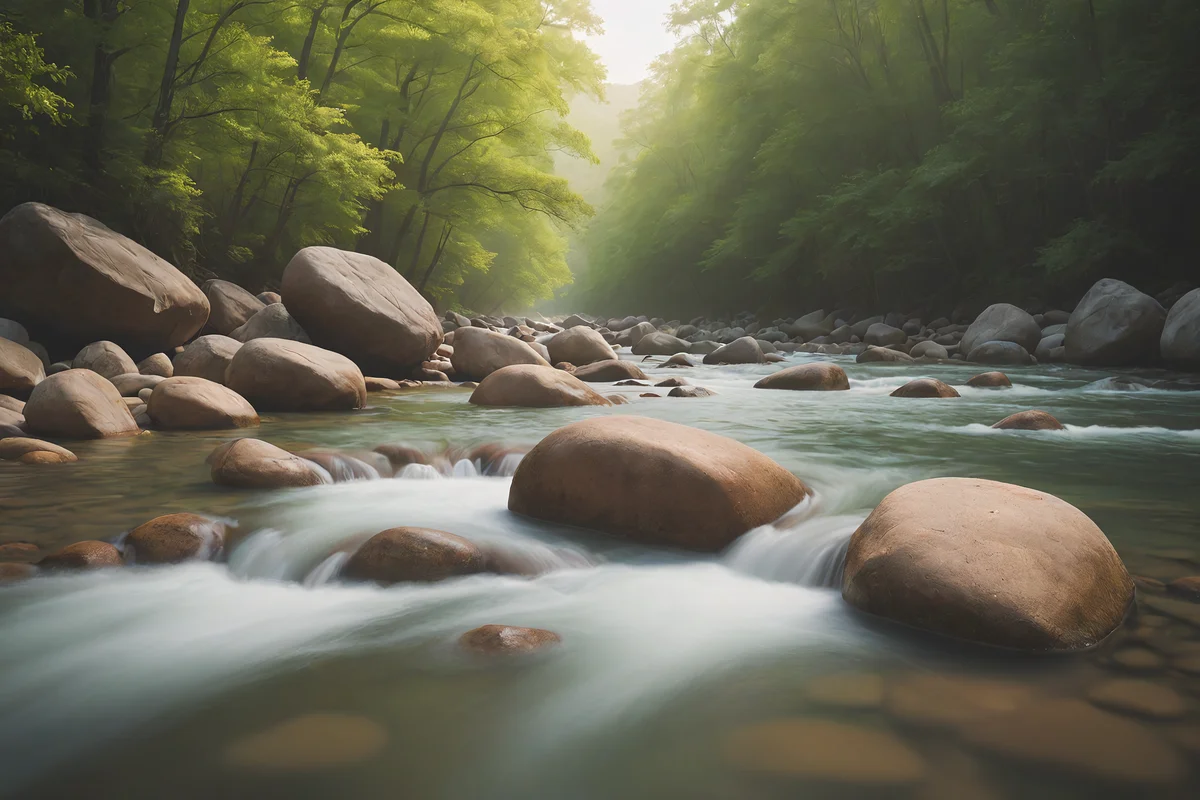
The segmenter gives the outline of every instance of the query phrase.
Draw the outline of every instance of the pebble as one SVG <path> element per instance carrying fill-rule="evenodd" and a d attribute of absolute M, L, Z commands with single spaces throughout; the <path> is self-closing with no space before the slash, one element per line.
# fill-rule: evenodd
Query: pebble
<path fill-rule="evenodd" d="M 224 751 L 225 762 L 233 766 L 255 770 L 305 772 L 360 763 L 373 757 L 383 750 L 388 740 L 387 731 L 378 723 L 361 716 L 327 713 L 311 713 L 292 718 L 267 729 L 234 741 Z"/>
<path fill-rule="evenodd" d="M 1130 679 L 1113 679 L 1095 685 L 1087 691 L 1087 697 L 1093 704 L 1106 709 L 1154 719 L 1173 719 L 1181 717 L 1185 713 L 1186 705 L 1182 696 L 1169 686 L 1144 680 Z"/>

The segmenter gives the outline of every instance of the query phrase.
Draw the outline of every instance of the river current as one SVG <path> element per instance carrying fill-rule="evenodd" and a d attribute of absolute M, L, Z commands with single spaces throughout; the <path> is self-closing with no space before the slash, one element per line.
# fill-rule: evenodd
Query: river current
<path fill-rule="evenodd" d="M 359 413 L 269 415 L 256 430 L 211 433 L 162 433 L 70 445 L 80 461 L 55 467 L 0 464 L 0 543 L 31 542 L 45 552 L 81 539 L 111 539 L 157 515 L 188 510 L 238 521 L 224 563 L 117 569 L 39 578 L 0 586 L 0 797 L 42 798 L 414 798 L 434 800 L 885 797 L 941 798 L 1193 797 L 1200 793 L 1200 605 L 1167 595 L 1158 583 L 1200 572 L 1200 391 L 1178 376 L 1124 373 L 1149 388 L 1123 392 L 1095 382 L 1118 373 L 1061 366 L 1009 369 L 1012 390 L 961 387 L 977 369 L 959 365 L 865 366 L 836 356 L 851 378 L 850 392 L 754 391 L 751 384 L 780 364 L 664 369 L 643 365 L 652 378 L 682 377 L 718 392 L 710 398 L 637 398 L 647 388 L 615 387 L 634 402 L 612 408 L 502 409 L 471 407 L 467 390 L 443 389 L 372 395 Z M 1065 657 L 1029 657 L 958 645 L 866 618 L 844 605 L 838 589 L 845 542 L 878 501 L 901 484 L 934 476 L 982 477 L 1038 488 L 1080 507 L 1105 531 L 1139 582 L 1139 607 L 1123 629 L 1093 652 Z M 814 489 L 814 498 L 778 523 L 749 532 L 722 555 L 696 556 L 519 518 L 505 508 L 514 458 L 490 476 L 468 462 L 405 470 L 401 477 L 271 492 L 236 492 L 211 485 L 204 457 L 221 442 L 249 434 L 284 447 L 367 449 L 399 442 L 437 453 L 489 442 L 526 448 L 557 427 L 592 415 L 632 413 L 670 420 L 733 437 L 773 457 Z M 439 528 L 506 550 L 546 571 L 537 577 L 477 576 L 432 584 L 379 588 L 338 582 L 339 552 L 395 525 Z M 549 628 L 564 644 L 533 657 L 502 661 L 469 659 L 454 647 L 459 634 L 487 622 Z M 1030 407 L 1049 411 L 1069 427 L 1059 432 L 1001 432 L 987 426 Z M 891 390 L 922 375 L 956 384 L 961 399 L 889 398 Z M 980 735 L 981 719 L 1021 697 L 1007 734 Z M 1135 700 L 1115 703 L 1097 688 L 1123 681 Z"/>

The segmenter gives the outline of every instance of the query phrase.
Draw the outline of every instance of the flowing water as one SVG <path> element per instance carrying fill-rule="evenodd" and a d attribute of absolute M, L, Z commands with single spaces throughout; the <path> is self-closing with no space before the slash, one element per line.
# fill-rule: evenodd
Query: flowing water
<path fill-rule="evenodd" d="M 477 465 L 451 458 L 442 469 L 408 467 L 399 477 L 272 492 L 236 492 L 211 485 L 204 457 L 233 434 L 158 434 L 75 445 L 79 463 L 44 468 L 0 463 L 0 542 L 32 542 L 43 552 L 80 539 L 110 539 L 158 514 L 192 510 L 238 521 L 225 562 L 49 576 L 0 586 L 0 796 L 95 798 L 327 798 L 514 799 L 892 797 L 934 798 L 1193 797 L 1200 793 L 1200 605 L 1167 596 L 1156 583 L 1200 572 L 1200 393 L 1180 384 L 1133 392 L 1088 385 L 1111 374 L 1059 366 L 1011 370 L 1012 390 L 961 389 L 960 400 L 897 399 L 887 394 L 910 378 L 929 374 L 960 385 L 974 370 L 958 366 L 872 366 L 837 357 L 852 378 L 850 392 L 810 393 L 751 389 L 774 365 L 647 370 L 655 377 L 682 376 L 719 392 L 708 399 L 637 399 L 640 388 L 622 388 L 635 402 L 607 409 L 492 409 L 469 406 L 464 389 L 371 396 L 368 409 L 350 414 L 278 415 L 248 433 L 283 446 L 360 449 L 401 442 L 433 452 L 485 443 L 528 447 L 559 426 L 596 414 L 643 414 L 723 433 L 770 455 L 815 488 L 815 499 L 714 557 L 669 551 L 516 517 L 505 509 L 514 458 L 481 476 Z M 845 606 L 837 589 L 847 538 L 885 493 L 911 480 L 950 475 L 991 478 L 1043 489 L 1084 509 L 1108 535 L 1141 583 L 1138 612 L 1096 651 L 1068 657 L 1027 657 L 949 643 L 866 618 Z M 336 580 L 345 552 L 379 530 L 405 524 L 443 529 L 509 552 L 545 571 L 537 577 L 477 576 L 434 584 L 376 588 Z M 528 659 L 467 659 L 454 645 L 459 634 L 485 623 L 536 626 L 559 632 L 564 644 Z M 1088 693 L 1113 678 L 1150 682 L 1172 701 L 1134 703 L 1134 715 L 1086 714 Z M 1048 410 L 1069 426 L 1062 432 L 997 432 L 986 426 L 1027 407 Z M 1031 698 L 1003 742 L 971 735 L 982 716 L 1016 696 Z"/>

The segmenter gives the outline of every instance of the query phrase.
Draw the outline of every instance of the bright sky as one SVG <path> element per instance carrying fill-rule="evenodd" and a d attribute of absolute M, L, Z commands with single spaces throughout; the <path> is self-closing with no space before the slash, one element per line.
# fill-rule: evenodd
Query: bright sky
<path fill-rule="evenodd" d="M 608 71 L 608 82 L 618 84 L 633 84 L 646 77 L 649 66 L 657 56 L 671 49 L 675 39 L 664 28 L 665 16 L 675 0 L 591 0 L 592 9 L 604 20 L 604 36 L 588 37 L 587 41 L 592 50 L 599 54 Z"/>

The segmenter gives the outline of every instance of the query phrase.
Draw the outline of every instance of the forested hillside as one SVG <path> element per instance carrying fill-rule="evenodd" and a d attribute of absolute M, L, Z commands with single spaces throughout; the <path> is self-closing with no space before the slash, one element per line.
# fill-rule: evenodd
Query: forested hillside
<path fill-rule="evenodd" d="M 960 301 L 1070 302 L 1099 277 L 1125 278 L 1149 292 L 1197 274 L 1200 145 L 1200 6 L 1187 0 L 694 0 L 676 7 L 673 24 L 693 34 L 658 65 L 626 134 L 632 158 L 610 179 L 611 202 L 590 227 L 590 274 L 571 296 L 599 313 L 646 309 L 667 316 L 742 308 L 949 307 Z"/>
<path fill-rule="evenodd" d="M 301 246 L 326 243 L 384 258 L 439 305 L 473 308 L 523 307 L 568 282 L 565 231 L 587 217 L 591 209 L 551 168 L 555 152 L 593 159 L 587 139 L 564 121 L 569 97 L 600 94 L 604 70 L 575 34 L 595 30 L 599 23 L 583 1 L 548 0 L 6 0 L 0 15 L 0 208 L 34 200 L 89 214 L 168 257 L 196 277 L 219 275 L 254 289 L 273 286 L 287 261 Z"/>

